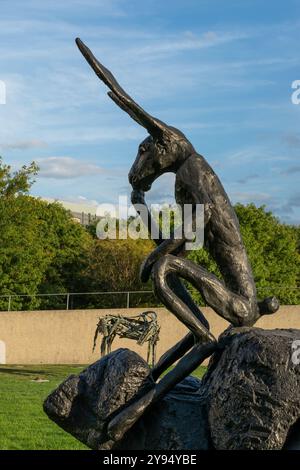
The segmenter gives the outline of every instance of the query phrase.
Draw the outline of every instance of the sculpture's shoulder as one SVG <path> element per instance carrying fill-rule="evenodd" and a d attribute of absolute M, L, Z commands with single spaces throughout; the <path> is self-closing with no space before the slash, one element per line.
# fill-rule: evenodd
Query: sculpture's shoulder
<path fill-rule="evenodd" d="M 217 195 L 222 195 L 223 199 L 227 196 L 219 179 L 209 164 L 202 155 L 196 153 L 187 158 L 186 160 L 179 168 L 176 175 L 176 193 L 180 199 L 183 192 L 186 198 L 188 195 L 193 196 L 193 202 L 205 202 L 214 201 Z"/>
<path fill-rule="evenodd" d="M 181 187 L 185 187 L 194 186 L 199 183 L 199 179 L 200 180 L 203 173 L 204 164 L 204 159 L 201 155 L 193 154 L 188 158 L 184 161 L 176 173 L 176 185 Z"/>

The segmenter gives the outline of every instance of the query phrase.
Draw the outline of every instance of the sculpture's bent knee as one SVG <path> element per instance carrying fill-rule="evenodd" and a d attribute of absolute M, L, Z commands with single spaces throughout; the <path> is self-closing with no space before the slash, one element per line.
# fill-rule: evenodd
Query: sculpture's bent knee
<path fill-rule="evenodd" d="M 170 271 L 169 268 L 172 261 L 174 257 L 171 255 L 165 255 L 156 262 L 153 267 L 152 274 L 152 278 L 154 286 L 154 290 L 156 294 L 160 297 L 160 293 L 164 292 L 168 289 L 167 280 L 167 275 Z"/>
<path fill-rule="evenodd" d="M 165 279 L 167 275 L 170 271 L 170 267 L 175 257 L 171 255 L 167 254 L 168 255 L 165 255 L 161 258 L 154 264 L 152 274 L 154 282 L 158 281 L 158 284 L 162 284 Z"/>

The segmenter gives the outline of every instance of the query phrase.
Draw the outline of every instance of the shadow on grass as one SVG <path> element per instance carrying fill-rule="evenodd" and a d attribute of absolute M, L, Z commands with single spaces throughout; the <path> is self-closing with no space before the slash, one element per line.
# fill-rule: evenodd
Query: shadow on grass
<path fill-rule="evenodd" d="M 10 368 L 1 368 L 0 366 L 0 373 L 3 373 L 15 375 L 21 375 L 25 376 L 30 375 L 47 375 L 48 373 L 48 371 L 44 370 L 32 370 L 28 369 Z"/>

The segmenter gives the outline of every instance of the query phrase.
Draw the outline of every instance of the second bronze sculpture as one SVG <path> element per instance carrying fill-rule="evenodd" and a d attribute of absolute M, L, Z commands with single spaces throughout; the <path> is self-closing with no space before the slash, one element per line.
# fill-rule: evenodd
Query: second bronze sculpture
<path fill-rule="evenodd" d="M 163 355 L 152 370 L 154 380 L 158 379 L 161 373 L 177 361 L 177 365 L 149 391 L 139 397 L 111 419 L 107 427 L 108 438 L 117 441 L 125 434 L 151 404 L 163 396 L 178 383 L 189 374 L 217 349 L 218 343 L 209 330 L 209 325 L 203 314 L 179 279 L 187 280 L 199 291 L 208 306 L 234 326 L 252 326 L 262 315 L 276 312 L 280 305 L 275 297 L 270 297 L 258 302 L 253 276 L 241 235 L 237 217 L 228 197 L 219 179 L 207 161 L 198 153 L 182 132 L 149 115 L 122 89 L 112 74 L 95 57 L 80 39 L 76 39 L 77 46 L 97 75 L 110 89 L 108 95 L 116 104 L 140 125 L 148 131 L 149 135 L 140 145 L 136 159 L 129 173 L 129 181 L 132 186 L 132 204 L 145 204 L 144 193 L 150 190 L 153 182 L 161 175 L 167 172 L 176 173 L 175 196 L 178 206 L 204 204 L 205 238 L 205 246 L 217 264 L 222 275 L 222 281 L 202 267 L 186 259 L 184 249 L 187 238 L 172 236 L 168 241 L 160 237 L 156 240 L 157 247 L 144 262 L 141 271 L 141 278 L 145 283 L 152 274 L 154 288 L 158 298 L 190 331 L 181 341 Z"/>

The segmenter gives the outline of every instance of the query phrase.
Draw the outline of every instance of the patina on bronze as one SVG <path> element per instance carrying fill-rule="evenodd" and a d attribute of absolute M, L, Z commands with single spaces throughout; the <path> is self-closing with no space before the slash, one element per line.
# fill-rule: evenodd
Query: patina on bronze
<path fill-rule="evenodd" d="M 141 271 L 141 279 L 145 282 L 152 276 L 155 291 L 160 301 L 191 331 L 181 341 L 163 355 L 152 371 L 152 376 L 156 381 L 160 374 L 176 361 L 180 359 L 176 366 L 146 394 L 138 399 L 114 417 L 108 425 L 108 436 L 114 440 L 119 440 L 151 404 L 160 398 L 191 372 L 218 347 L 216 340 L 209 331 L 209 325 L 202 312 L 194 302 L 181 282 L 180 278 L 189 281 L 201 294 L 207 305 L 234 326 L 252 326 L 262 315 L 277 312 L 279 304 L 275 297 L 270 297 L 258 302 L 253 276 L 241 235 L 237 216 L 219 179 L 204 157 L 199 154 L 181 131 L 168 125 L 144 111 L 120 86 L 114 77 L 93 55 L 79 38 L 76 43 L 82 53 L 97 75 L 110 89 L 108 95 L 117 105 L 151 134 L 140 144 L 137 156 L 129 174 L 129 181 L 133 188 L 132 197 L 132 204 L 144 203 L 144 192 L 149 191 L 153 182 L 161 175 L 167 172 L 176 173 L 175 196 L 177 204 L 204 204 L 205 228 L 205 246 L 216 262 L 223 277 L 222 281 L 202 267 L 184 258 L 184 246 L 187 239 L 173 236 L 168 240 L 158 239 L 156 248 L 144 262 Z"/>

